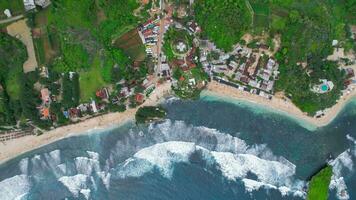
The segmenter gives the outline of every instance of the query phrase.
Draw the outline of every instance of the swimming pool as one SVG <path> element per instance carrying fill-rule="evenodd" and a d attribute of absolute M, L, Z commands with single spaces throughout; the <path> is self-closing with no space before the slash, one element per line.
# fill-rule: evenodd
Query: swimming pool
<path fill-rule="evenodd" d="M 324 84 L 322 85 L 321 86 L 321 90 L 324 92 L 328 91 L 329 88 L 328 85 Z"/>

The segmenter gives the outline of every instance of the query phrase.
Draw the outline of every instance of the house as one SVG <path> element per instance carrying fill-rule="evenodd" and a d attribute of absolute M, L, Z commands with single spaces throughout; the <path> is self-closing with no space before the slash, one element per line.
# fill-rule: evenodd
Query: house
<path fill-rule="evenodd" d="M 250 80 L 248 83 L 248 85 L 249 85 L 253 87 L 259 88 L 260 87 L 260 83 L 259 82 L 254 80 Z"/>
<path fill-rule="evenodd" d="M 109 97 L 109 93 L 107 88 L 103 88 L 101 89 L 96 91 L 96 96 L 104 100 L 104 99 L 108 99 Z"/>
<path fill-rule="evenodd" d="M 192 32 L 193 33 L 197 33 L 201 32 L 201 30 L 197 23 L 195 22 L 188 22 L 188 30 Z"/>
<path fill-rule="evenodd" d="M 217 73 L 221 73 L 227 70 L 227 65 L 223 64 L 219 64 L 221 65 L 213 65 L 213 71 Z"/>
<path fill-rule="evenodd" d="M 68 111 L 70 119 L 71 118 L 76 118 L 80 116 L 80 109 L 74 108 L 70 108 Z"/>
<path fill-rule="evenodd" d="M 270 91 L 272 90 L 274 85 L 274 81 L 268 81 L 267 88 L 267 89 L 265 90 Z"/>
<path fill-rule="evenodd" d="M 142 104 L 144 101 L 145 96 L 141 93 L 137 93 L 135 96 L 135 101 L 140 104 Z"/>
<path fill-rule="evenodd" d="M 224 62 L 226 60 L 230 58 L 230 55 L 228 54 L 223 54 L 219 56 L 219 60 L 220 62 Z"/>
<path fill-rule="evenodd" d="M 273 59 L 270 58 L 268 61 L 267 65 L 267 69 L 272 70 L 276 63 Z"/>
<path fill-rule="evenodd" d="M 196 82 L 194 78 L 190 78 L 192 79 L 189 79 L 189 85 L 194 86 L 196 85 Z"/>
<path fill-rule="evenodd" d="M 69 119 L 69 115 L 68 111 L 63 111 L 63 116 L 64 114 L 65 118 Z"/>
<path fill-rule="evenodd" d="M 344 71 L 346 71 L 346 76 L 349 78 L 351 78 L 355 76 L 354 70 L 352 68 L 348 68 Z"/>
<path fill-rule="evenodd" d="M 89 107 L 85 104 L 81 104 L 76 108 L 79 109 L 81 113 L 87 112 L 88 108 Z"/>
<path fill-rule="evenodd" d="M 127 97 L 130 95 L 130 89 L 127 87 L 123 87 L 122 89 L 121 87 L 120 94 L 120 95 L 126 98 Z"/>
<path fill-rule="evenodd" d="M 51 2 L 50 0 L 35 0 L 35 4 L 43 8 L 49 7 L 48 6 L 52 3 Z"/>
<path fill-rule="evenodd" d="M 338 44 L 338 40 L 333 40 L 332 42 L 332 46 L 337 46 Z"/>
<path fill-rule="evenodd" d="M 36 7 L 34 0 L 23 0 L 25 10 L 28 11 L 35 9 Z"/>
<path fill-rule="evenodd" d="M 90 106 L 91 106 L 91 110 L 95 113 L 99 112 L 98 111 L 98 110 L 95 100 L 92 100 Z"/>
<path fill-rule="evenodd" d="M 42 119 L 50 119 L 50 112 L 49 108 L 46 107 L 42 108 L 42 112 L 41 110 L 42 115 Z"/>
<path fill-rule="evenodd" d="M 245 84 L 249 83 L 250 79 L 246 76 L 242 76 L 240 80 L 242 82 L 247 83 Z"/>
<path fill-rule="evenodd" d="M 6 18 L 11 18 L 12 16 L 12 15 L 9 9 L 5 9 L 4 12 L 4 14 L 8 17 Z"/>
<path fill-rule="evenodd" d="M 44 88 L 40 90 L 41 94 L 41 97 L 42 101 L 44 104 L 49 103 L 50 103 L 51 100 L 50 95 L 50 90 L 49 92 L 48 88 Z"/>

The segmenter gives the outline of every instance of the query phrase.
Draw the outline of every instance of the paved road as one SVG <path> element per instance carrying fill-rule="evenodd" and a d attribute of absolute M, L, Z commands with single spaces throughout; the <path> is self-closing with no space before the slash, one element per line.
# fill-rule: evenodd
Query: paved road
<path fill-rule="evenodd" d="M 7 19 L 1 20 L 0 19 L 0 24 L 4 24 L 12 22 L 20 19 L 24 17 L 23 15 L 17 15 L 19 16 L 15 16 Z"/>
<path fill-rule="evenodd" d="M 161 66 L 162 62 L 161 57 L 161 52 L 163 40 L 163 36 L 165 27 L 165 17 L 164 15 L 161 19 L 160 24 L 159 37 L 158 35 L 157 47 L 158 65 L 157 64 L 156 74 L 158 77 L 158 73 L 162 72 L 161 71 Z M 165 7 L 164 0 L 161 0 L 161 13 L 165 13 L 163 11 Z"/>

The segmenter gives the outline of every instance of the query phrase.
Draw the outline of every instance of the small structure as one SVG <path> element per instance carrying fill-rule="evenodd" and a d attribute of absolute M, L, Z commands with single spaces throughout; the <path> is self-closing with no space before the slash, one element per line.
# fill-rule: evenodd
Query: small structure
<path fill-rule="evenodd" d="M 42 89 L 41 90 L 41 98 L 43 103 L 46 104 L 50 103 L 51 101 L 50 94 L 50 90 L 49 92 L 48 88 L 44 88 Z"/>
<path fill-rule="evenodd" d="M 177 50 L 178 48 L 179 52 L 183 53 L 181 52 L 185 52 L 186 48 L 186 45 L 182 42 L 179 42 L 177 46 Z"/>
<path fill-rule="evenodd" d="M 50 112 L 49 108 L 45 107 L 42 109 L 42 119 L 50 119 Z"/>
<path fill-rule="evenodd" d="M 107 88 L 103 88 L 97 91 L 96 92 L 96 96 L 104 100 L 109 98 L 109 93 Z"/>
<path fill-rule="evenodd" d="M 9 9 L 5 9 L 4 12 L 5 15 L 9 18 L 13 17 L 12 16 L 12 15 Z"/>
<path fill-rule="evenodd" d="M 69 115 L 68 111 L 63 111 L 63 115 L 64 115 L 66 119 L 69 119 Z"/>
<path fill-rule="evenodd" d="M 48 6 L 52 3 L 51 2 L 50 0 L 35 0 L 35 4 L 43 8 L 49 7 Z"/>
<path fill-rule="evenodd" d="M 74 108 L 70 108 L 68 111 L 70 118 L 76 118 L 80 116 L 80 109 Z"/>
<path fill-rule="evenodd" d="M 92 111 L 95 113 L 99 112 L 98 111 L 98 110 L 95 100 L 92 100 L 91 105 L 90 103 Z"/>
<path fill-rule="evenodd" d="M 140 104 L 142 104 L 144 101 L 144 95 L 141 93 L 139 93 L 135 95 L 135 101 Z"/>
<path fill-rule="evenodd" d="M 345 68 L 347 78 L 353 78 L 355 75 L 354 70 L 351 68 L 347 68 L 346 70 Z"/>
<path fill-rule="evenodd" d="M 333 82 L 331 81 L 329 81 L 325 79 L 320 79 L 321 84 L 315 85 L 313 86 L 311 90 L 314 92 L 319 93 L 321 94 L 326 93 L 332 90 L 334 86 Z"/>
<path fill-rule="evenodd" d="M 189 79 L 189 85 L 194 86 L 196 85 L 196 82 L 194 78 L 190 78 L 192 79 Z"/>
<path fill-rule="evenodd" d="M 36 7 L 34 0 L 23 0 L 25 10 L 28 11 L 35 9 Z"/>
<path fill-rule="evenodd" d="M 333 40 L 332 42 L 332 46 L 337 46 L 338 44 L 338 40 Z"/>

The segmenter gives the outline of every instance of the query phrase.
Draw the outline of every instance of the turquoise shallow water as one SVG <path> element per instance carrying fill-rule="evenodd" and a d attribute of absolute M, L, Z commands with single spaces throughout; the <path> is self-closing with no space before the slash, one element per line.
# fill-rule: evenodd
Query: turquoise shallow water
<path fill-rule="evenodd" d="M 184 101 L 169 99 L 162 105 L 168 109 L 168 119 L 160 123 L 141 126 L 129 123 L 118 128 L 62 140 L 21 156 L 0 166 L 0 199 L 87 199 L 225 199 L 303 199 L 305 195 L 306 180 L 322 166 L 330 155 L 335 156 L 333 182 L 330 199 L 337 199 L 337 193 L 345 189 L 350 199 L 355 199 L 355 182 L 354 163 L 356 159 L 355 144 L 353 140 L 356 136 L 356 104 L 352 101 L 329 126 L 318 128 L 308 126 L 301 126 L 302 122 L 286 116 L 282 113 L 272 112 L 265 108 L 248 103 L 222 100 L 213 96 L 206 96 L 198 101 Z"/>

